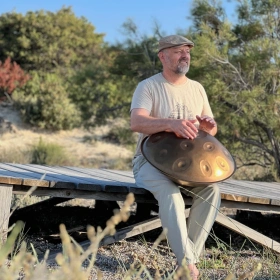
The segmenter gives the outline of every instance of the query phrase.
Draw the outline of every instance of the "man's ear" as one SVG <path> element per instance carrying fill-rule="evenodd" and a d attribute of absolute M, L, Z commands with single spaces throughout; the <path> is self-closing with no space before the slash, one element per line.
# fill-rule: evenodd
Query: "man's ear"
<path fill-rule="evenodd" d="M 158 54 L 158 59 L 159 57 L 160 61 L 163 61 L 164 57 L 164 55 L 162 51 L 161 50 Z"/>

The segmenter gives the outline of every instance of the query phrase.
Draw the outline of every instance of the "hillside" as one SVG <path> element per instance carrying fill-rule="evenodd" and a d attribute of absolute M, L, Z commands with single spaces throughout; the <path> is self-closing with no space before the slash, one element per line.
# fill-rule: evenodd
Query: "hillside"
<path fill-rule="evenodd" d="M 5 103 L 0 103 L 0 160 L 3 162 L 10 162 L 25 163 L 29 160 L 23 156 L 28 151 L 42 139 L 44 142 L 56 144 L 64 148 L 65 152 L 69 157 L 69 161 L 68 164 L 77 166 L 108 167 L 125 168 L 121 162 L 125 162 L 128 167 L 133 154 L 133 151 L 114 143 L 110 143 L 102 139 L 102 137 L 107 135 L 110 130 L 110 125 L 106 126 L 95 128 L 90 131 L 83 129 L 74 129 L 70 131 L 63 131 L 55 132 L 40 130 L 24 124 L 21 118 L 20 113 L 9 104 Z"/>

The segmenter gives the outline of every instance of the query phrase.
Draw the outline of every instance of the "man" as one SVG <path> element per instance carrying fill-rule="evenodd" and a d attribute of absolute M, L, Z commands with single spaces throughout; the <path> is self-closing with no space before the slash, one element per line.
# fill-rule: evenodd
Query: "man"
<path fill-rule="evenodd" d="M 160 218 L 162 223 L 162 227 L 167 229 L 167 238 L 180 266 L 185 259 L 193 279 L 197 279 L 199 272 L 195 264 L 199 261 L 199 257 L 216 217 L 220 204 L 220 196 L 219 187 L 215 184 L 205 187 L 192 187 L 185 189 L 189 195 L 193 197 L 193 202 L 187 222 L 184 215 L 185 205 L 179 186 L 146 161 L 141 152 L 140 145 L 145 136 L 164 131 L 175 133 L 178 137 L 194 139 L 199 129 L 203 130 L 214 136 L 217 132 L 217 127 L 204 88 L 198 82 L 188 79 L 186 75 L 190 65 L 190 51 L 194 47 L 194 43 L 186 38 L 178 35 L 172 35 L 160 39 L 158 47 L 158 56 L 162 64 L 163 71 L 139 83 L 134 93 L 131 106 L 131 129 L 139 134 L 139 138 L 133 164 L 134 177 L 137 185 L 150 191 L 158 201 Z"/>

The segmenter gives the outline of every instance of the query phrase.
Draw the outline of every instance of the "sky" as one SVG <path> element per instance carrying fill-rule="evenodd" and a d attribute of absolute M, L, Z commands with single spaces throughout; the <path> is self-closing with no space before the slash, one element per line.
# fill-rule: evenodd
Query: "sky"
<path fill-rule="evenodd" d="M 166 35 L 177 33 L 181 31 L 187 30 L 190 25 L 191 21 L 186 18 L 190 15 L 192 0 L 103 0 L 49 0 L 45 1 L 31 0 L 9 0 L 1 2 L 0 9 L 0 14 L 15 11 L 15 12 L 24 14 L 28 11 L 34 11 L 42 10 L 56 12 L 64 6 L 71 7 L 77 17 L 84 17 L 95 26 L 96 33 L 101 33 L 105 34 L 104 39 L 107 42 L 113 44 L 117 42 L 122 42 L 126 37 L 122 31 L 122 24 L 128 19 L 132 19 L 138 28 L 141 34 L 151 35 L 156 22 L 160 26 L 160 30 Z M 234 4 L 228 0 L 222 1 L 229 17 L 234 14 Z"/>

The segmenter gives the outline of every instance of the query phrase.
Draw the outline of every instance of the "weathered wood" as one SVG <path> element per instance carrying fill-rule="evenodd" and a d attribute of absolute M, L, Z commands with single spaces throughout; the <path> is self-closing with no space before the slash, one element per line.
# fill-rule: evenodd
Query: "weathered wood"
<path fill-rule="evenodd" d="M 270 204 L 270 199 L 266 198 L 257 198 L 249 197 L 248 202 L 252 203 L 265 204 Z"/>
<path fill-rule="evenodd" d="M 238 201 L 242 202 L 246 202 L 248 201 L 248 197 L 234 195 L 232 194 L 221 194 L 221 198 L 227 200 Z"/>
<path fill-rule="evenodd" d="M 0 176 L 0 184 L 4 184 L 11 185 L 15 184 L 20 185 L 22 184 L 22 179 L 20 178 L 16 178 L 8 177 Z"/>
<path fill-rule="evenodd" d="M 267 237 L 264 235 L 250 228 L 235 220 L 225 216 L 220 213 L 219 212 L 216 219 L 216 223 L 217 222 L 223 226 L 224 226 L 256 242 L 277 252 L 280 253 L 280 243 L 279 243 L 272 239 Z"/>
<path fill-rule="evenodd" d="M 109 201 L 125 201 L 127 194 L 125 193 L 115 193 L 97 192 L 77 190 L 57 189 L 53 189 L 37 188 L 31 195 L 43 196 L 47 196 L 67 198 L 72 198 L 91 199 Z M 253 203 L 249 203 L 237 201 L 232 201 L 222 200 L 221 207 L 225 207 L 229 209 L 236 209 L 250 211 L 254 211 L 272 213 L 280 213 L 280 207 L 277 205 L 270 205 Z M 149 203 L 156 204 L 157 202 L 151 193 L 147 194 L 134 194 L 135 200 L 136 202 Z M 26 187 L 20 186 L 14 186 L 13 193 L 23 195 L 29 190 Z M 192 205 L 192 198 L 188 197 L 184 197 L 185 205 Z"/>
<path fill-rule="evenodd" d="M 71 198 L 94 199 L 98 200 L 119 201 L 123 201 L 126 199 L 127 193 L 117 193 L 101 192 L 87 191 L 77 190 L 65 189 L 47 188 L 49 189 L 43 188 L 37 188 L 37 189 L 33 191 L 32 195 L 42 196 L 46 196 Z M 135 200 L 137 202 L 148 202 L 155 203 L 156 201 L 152 195 L 152 194 L 148 195 L 134 194 Z M 13 189 L 13 193 L 16 194 L 23 195 L 29 190 L 25 187 L 21 186 L 14 186 Z"/>
<path fill-rule="evenodd" d="M 221 205 L 221 211 L 225 210 L 226 209 L 232 209 L 248 211 L 263 212 L 271 214 L 280 214 L 280 207 L 276 205 L 257 204 L 253 203 L 240 202 L 232 201 L 222 200 Z"/>
<path fill-rule="evenodd" d="M 129 192 L 143 194 L 149 192 L 136 186 L 132 171 L 125 171 L 101 169 L 87 168 L 51 166 L 47 166 L 31 164 L 24 165 L 22 164 L 6 164 L 0 163 L 0 182 L 18 185 L 32 185 L 47 186 L 47 183 L 40 182 L 41 185 L 38 185 L 36 180 L 40 180 L 41 177 L 44 176 L 44 181 L 48 182 L 50 188 L 78 189 L 91 191 L 120 192 L 128 193 Z M 270 200 L 280 201 L 280 183 L 274 182 L 262 182 L 244 181 L 230 179 L 219 183 L 222 195 L 230 195 L 226 198 L 239 201 L 244 201 L 249 198 L 255 199 L 266 199 L 261 203 L 270 203 Z"/>
<path fill-rule="evenodd" d="M 276 205 L 280 206 L 280 200 L 272 199 L 271 200 L 271 205 Z"/>
<path fill-rule="evenodd" d="M 0 244 L 4 243 L 6 240 L 10 214 L 10 210 L 12 197 L 12 186 L 10 185 L 5 185 L 1 184 L 0 187 L 0 205 L 1 209 L 0 214 Z"/>

